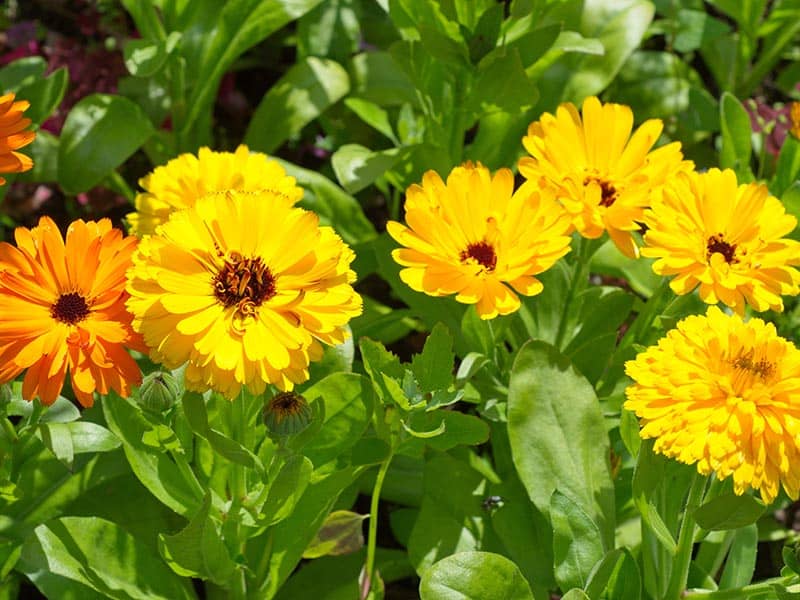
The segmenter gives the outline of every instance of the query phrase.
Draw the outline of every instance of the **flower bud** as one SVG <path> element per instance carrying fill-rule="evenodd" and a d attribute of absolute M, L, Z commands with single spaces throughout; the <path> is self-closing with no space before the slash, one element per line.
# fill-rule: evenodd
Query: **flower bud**
<path fill-rule="evenodd" d="M 166 372 L 156 371 L 145 376 L 135 398 L 138 404 L 145 410 L 156 413 L 164 412 L 173 406 L 177 400 L 180 390 L 178 382 L 172 374 Z"/>
<path fill-rule="evenodd" d="M 270 433 L 274 435 L 284 436 L 298 433 L 306 428 L 312 420 L 312 411 L 308 403 L 302 395 L 292 392 L 280 392 L 265 404 L 263 410 L 263 420 Z"/>

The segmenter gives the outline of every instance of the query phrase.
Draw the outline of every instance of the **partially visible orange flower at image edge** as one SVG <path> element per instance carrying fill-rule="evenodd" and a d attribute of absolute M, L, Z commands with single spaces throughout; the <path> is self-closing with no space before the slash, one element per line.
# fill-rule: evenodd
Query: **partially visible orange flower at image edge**
<path fill-rule="evenodd" d="M 132 316 L 126 309 L 125 275 L 137 244 L 137 238 L 125 235 L 106 218 L 96 222 L 73 221 L 68 228 L 65 241 L 54 221 L 48 217 L 41 217 L 38 226 L 31 228 L 20 227 L 15 230 L 16 247 L 8 243 L 0 244 L 0 383 L 11 381 L 27 369 L 22 384 L 22 397 L 30 401 L 38 396 L 45 405 L 52 404 L 60 394 L 68 371 L 74 396 L 85 408 L 93 405 L 93 393 L 107 394 L 111 388 L 122 396 L 130 395 L 130 386 L 141 383 L 140 369 L 125 348 L 146 352 L 142 339 L 131 327 Z"/>
<path fill-rule="evenodd" d="M 33 162 L 30 157 L 15 151 L 33 142 L 35 135 L 34 131 L 24 131 L 31 123 L 30 119 L 23 117 L 23 112 L 29 108 L 29 103 L 25 101 L 15 101 L 15 93 L 8 93 L 0 97 L 0 173 L 17 173 L 29 170 L 33 167 Z M 0 175 L 0 185 L 6 184 L 6 179 Z"/>

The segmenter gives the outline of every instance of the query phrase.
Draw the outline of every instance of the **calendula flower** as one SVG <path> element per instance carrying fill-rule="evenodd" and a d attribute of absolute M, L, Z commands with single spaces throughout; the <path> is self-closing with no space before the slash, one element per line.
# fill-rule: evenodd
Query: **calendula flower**
<path fill-rule="evenodd" d="M 534 276 L 549 268 L 569 251 L 570 238 L 567 234 L 571 227 L 569 218 L 547 190 L 513 190 L 515 178 L 509 169 L 500 169 L 493 177 L 483 165 L 469 163 L 454 169 L 445 182 L 432 170 L 423 175 L 422 185 L 411 185 L 406 193 L 405 210 L 407 226 L 397 222 L 387 223 L 388 233 L 404 247 L 393 251 L 392 256 L 403 268 L 400 278 L 413 289 L 434 296 L 454 295 L 457 301 L 475 305 L 480 318 L 489 319 L 516 311 L 521 306 L 517 293 L 530 296 L 540 293 L 544 285 Z"/>
<path fill-rule="evenodd" d="M 15 101 L 15 93 L 8 93 L 0 97 L 0 173 L 17 173 L 29 170 L 33 167 L 33 162 L 28 156 L 15 151 L 33 142 L 35 135 L 33 131 L 24 131 L 31 123 L 30 119 L 23 117 L 24 111 L 28 109 L 30 105 L 27 101 Z M 6 180 L 0 176 L 0 185 L 6 184 Z"/>
<path fill-rule="evenodd" d="M 753 183 L 738 185 L 735 173 L 730 170 L 711 169 L 705 173 L 680 174 L 664 191 L 663 196 L 647 213 L 645 219 L 648 229 L 644 237 L 646 247 L 642 249 L 642 256 L 657 258 L 652 267 L 658 275 L 674 276 L 669 285 L 676 294 L 686 294 L 698 287 L 700 298 L 709 305 L 722 302 L 743 315 L 746 302 L 758 311 L 783 309 L 782 295 L 797 295 L 800 291 L 800 273 L 792 266 L 800 263 L 800 243 L 783 237 L 793 230 L 797 222 L 795 217 L 787 214 L 781 202 L 769 195 L 766 186 Z"/>
<path fill-rule="evenodd" d="M 794 138 L 800 139 L 800 102 L 792 102 L 790 106 L 790 133 L 796 137 Z"/>
<path fill-rule="evenodd" d="M 131 385 L 137 385 L 141 380 L 140 370 L 125 348 L 147 351 L 141 339 L 131 328 L 132 317 L 126 309 L 125 275 L 138 240 L 112 227 L 108 218 L 95 222 L 74 221 L 68 228 L 65 242 L 55 223 L 49 217 L 42 217 L 36 227 L 29 229 L 20 227 L 15 230 L 16 246 L 0 242 L 0 382 L 11 381 L 27 368 L 22 387 L 23 397 L 31 401 L 37 395 L 45 405 L 52 404 L 60 393 L 67 371 L 76 398 L 85 408 L 93 405 L 93 393 L 106 394 L 111 388 L 122 396 L 129 395 Z"/>
<path fill-rule="evenodd" d="M 330 227 L 320 227 L 317 215 L 293 206 L 293 200 L 275 191 L 229 192 L 209 195 L 199 200 L 193 208 L 174 213 L 167 222 L 140 243 L 128 275 L 129 307 L 134 315 L 133 328 L 142 333 L 153 359 L 173 369 L 186 362 L 186 387 L 199 392 L 211 388 L 232 399 L 244 386 L 257 395 L 270 383 L 285 391 L 308 378 L 308 362 L 321 358 L 322 342 L 333 345 L 345 341 L 347 321 L 361 312 L 361 298 L 350 285 L 356 277 L 350 267 L 354 254 Z"/>
<path fill-rule="evenodd" d="M 539 120 L 530 124 L 523 143 L 530 156 L 519 160 L 519 171 L 534 186 L 552 188 L 571 217 L 578 232 L 586 238 L 599 238 L 605 230 L 620 251 L 632 258 L 639 256 L 632 232 L 639 230 L 644 210 L 658 193 L 668 177 L 677 171 L 692 169 L 692 163 L 683 160 L 678 141 L 651 151 L 661 133 L 664 124 L 658 119 L 647 120 L 631 135 L 634 115 L 628 106 L 610 103 L 602 104 L 595 96 L 584 100 L 581 117 L 573 103 L 560 104 L 555 115 L 545 112 Z"/>
<path fill-rule="evenodd" d="M 135 202 L 136 212 L 126 215 L 131 232 L 139 236 L 153 233 L 158 225 L 165 222 L 174 211 L 192 207 L 198 199 L 208 194 L 230 190 L 243 191 L 254 191 L 265 190 L 284 195 L 294 203 L 302 199 L 303 189 L 297 186 L 294 178 L 287 175 L 282 166 L 262 153 L 251 153 L 246 145 L 240 145 L 234 153 L 213 151 L 206 147 L 201 148 L 197 156 L 186 153 L 157 168 L 138 182 L 146 191 L 137 195 Z"/>
<path fill-rule="evenodd" d="M 740 495 L 750 488 L 758 490 L 766 503 L 772 502 L 782 486 L 791 498 L 797 499 L 800 486 L 800 351 L 790 342 L 778 336 L 773 325 L 757 318 L 745 322 L 737 315 L 726 315 L 716 307 L 710 307 L 706 315 L 687 317 L 656 344 L 625 364 L 626 372 L 636 383 L 627 388 L 624 407 L 640 417 L 642 439 L 655 438 L 654 451 L 688 464 L 696 464 L 697 471 L 705 475 L 715 472 L 719 480 L 733 476 L 734 491 Z"/>

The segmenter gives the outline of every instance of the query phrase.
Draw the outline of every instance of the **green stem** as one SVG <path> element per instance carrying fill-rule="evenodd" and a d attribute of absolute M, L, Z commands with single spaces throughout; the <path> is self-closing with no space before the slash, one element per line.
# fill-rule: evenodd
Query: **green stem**
<path fill-rule="evenodd" d="M 784 586 L 794 585 L 798 583 L 796 575 L 786 577 L 776 577 L 738 588 L 712 591 L 696 591 L 688 590 L 683 593 L 682 599 L 715 600 L 751 600 L 757 597 L 764 595 L 764 597 L 773 597 L 774 592 L 773 585 L 778 584 Z"/>
<path fill-rule="evenodd" d="M 378 472 L 372 493 L 370 509 L 370 516 L 365 574 L 369 582 L 369 589 L 372 588 L 376 548 L 378 517 L 378 508 L 381 490 L 384 480 L 394 454 L 390 454 L 382 463 Z"/>
<path fill-rule="evenodd" d="M 113 170 L 108 177 L 108 184 L 110 188 L 124 196 L 129 202 L 133 203 L 135 199 L 136 194 L 117 170 Z"/>
<path fill-rule="evenodd" d="M 11 442 L 17 442 L 19 439 L 17 432 L 12 423 L 7 418 L 3 417 L 0 421 L 4 432 Z"/>
<path fill-rule="evenodd" d="M 684 513 L 677 544 L 676 555 L 674 559 L 668 587 L 665 596 L 665 600 L 680 600 L 685 589 L 691 560 L 696 526 L 694 515 L 694 511 L 701 503 L 707 482 L 707 478 L 695 472 L 692 481 Z"/>
<path fill-rule="evenodd" d="M 669 279 L 663 278 L 659 286 L 645 303 L 643 308 L 618 345 L 617 352 L 621 351 L 634 343 L 642 341 L 641 337 L 643 333 L 650 329 L 654 320 L 659 314 L 664 305 L 664 301 L 670 290 L 669 285 Z"/>
<path fill-rule="evenodd" d="M 589 265 L 591 257 L 597 247 L 594 241 L 581 237 L 578 242 L 577 255 L 577 262 L 568 293 L 560 319 L 554 346 L 560 350 L 563 343 L 566 332 L 569 317 L 573 309 L 573 305 L 579 291 L 585 288 L 589 273 Z"/>
<path fill-rule="evenodd" d="M 202 499 L 205 495 L 205 490 L 200 483 L 191 467 L 186 459 L 185 455 L 173 449 L 172 448 L 169 452 L 184 479 L 192 488 L 197 496 Z"/>

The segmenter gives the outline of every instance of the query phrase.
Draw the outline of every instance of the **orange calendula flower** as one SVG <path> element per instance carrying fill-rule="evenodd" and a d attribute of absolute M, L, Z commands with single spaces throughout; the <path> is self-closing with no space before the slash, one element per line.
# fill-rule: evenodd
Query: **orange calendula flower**
<path fill-rule="evenodd" d="M 658 275 L 674 276 L 669 285 L 676 294 L 686 294 L 699 287 L 700 298 L 709 305 L 721 302 L 743 315 L 746 302 L 757 311 L 783 310 L 782 295 L 797 295 L 800 291 L 800 274 L 793 266 L 800 264 L 800 243 L 783 237 L 790 233 L 798 223 L 795 217 L 787 214 L 781 202 L 769 195 L 766 186 L 754 183 L 738 185 L 735 173 L 730 170 L 711 169 L 705 173 L 680 174 L 664 191 L 663 196 L 644 216 L 648 229 L 644 237 L 643 256 L 656 258 L 652 268 Z"/>
<path fill-rule="evenodd" d="M 233 152 L 215 152 L 206 147 L 200 149 L 197 156 L 186 153 L 157 168 L 138 182 L 146 191 L 137 195 L 135 202 L 136 212 L 126 215 L 132 233 L 140 236 L 153 233 L 157 226 L 165 222 L 174 211 L 193 206 L 199 198 L 211 193 L 233 190 L 240 191 L 252 191 L 267 190 L 285 196 L 294 203 L 302 199 L 303 189 L 297 186 L 294 178 L 287 175 L 282 166 L 262 153 L 250 152 L 247 146 L 241 145 Z"/>
<path fill-rule="evenodd" d="M 626 372 L 636 383 L 627 388 L 624 407 L 640 417 L 642 439 L 655 438 L 654 450 L 686 464 L 695 464 L 699 473 L 707 475 L 714 472 L 720 480 L 732 476 L 735 494 L 742 494 L 749 488 L 756 489 L 767 504 L 775 499 L 781 486 L 791 498 L 797 499 L 800 488 L 800 351 L 790 342 L 778 336 L 773 325 L 757 318 L 745 322 L 737 315 L 728 316 L 716 307 L 710 307 L 706 316 L 688 316 L 656 344 L 625 364 Z"/>
<path fill-rule="evenodd" d="M 15 101 L 15 93 L 8 93 L 0 97 L 0 173 L 17 173 L 29 170 L 33 167 L 33 162 L 28 156 L 15 151 L 33 142 L 35 135 L 34 131 L 24 131 L 31 123 L 30 119 L 23 117 L 24 111 L 28 109 L 30 105 L 27 101 Z M 6 184 L 6 180 L 0 176 L 0 185 Z"/>
<path fill-rule="evenodd" d="M 126 237 L 105 218 L 97 222 L 77 220 L 68 227 L 65 242 L 55 223 L 49 217 L 42 217 L 36 227 L 29 229 L 20 227 L 15 230 L 16 246 L 0 242 L 0 347 L 0 382 L 11 381 L 27 368 L 22 387 L 23 397 L 31 401 L 37 395 L 45 405 L 52 404 L 60 393 L 67 371 L 76 397 L 85 408 L 93 405 L 93 393 L 106 394 L 111 388 L 123 396 L 129 395 L 131 385 L 137 385 L 141 380 L 140 370 L 125 348 L 147 351 L 141 339 L 131 328 L 132 317 L 126 309 L 125 274 L 137 242 L 133 236 Z"/>
<path fill-rule="evenodd" d="M 393 258 L 405 268 L 400 272 L 401 279 L 413 289 L 434 296 L 455 295 L 457 301 L 475 305 L 482 320 L 515 312 L 521 306 L 517 293 L 530 296 L 540 293 L 544 285 L 534 276 L 548 269 L 569 251 L 570 238 L 567 234 L 571 227 L 569 217 L 558 204 L 549 190 L 521 189 L 514 192 L 514 177 L 509 169 L 501 169 L 493 175 L 482 165 L 467 164 L 454 169 L 445 182 L 432 170 L 425 174 L 421 185 L 411 185 L 406 193 L 405 210 L 407 226 L 397 222 L 388 222 L 386 231 L 404 247 L 393 251 Z"/>
<path fill-rule="evenodd" d="M 790 108 L 790 133 L 796 137 L 794 138 L 800 139 L 800 102 L 792 102 Z"/>
<path fill-rule="evenodd" d="M 520 158 L 518 171 L 534 186 L 552 188 L 571 217 L 578 232 L 586 238 L 599 238 L 605 230 L 620 251 L 632 258 L 638 257 L 638 248 L 632 233 L 639 230 L 644 211 L 669 177 L 679 170 L 690 170 L 693 163 L 683 160 L 678 141 L 652 151 L 664 125 L 657 118 L 646 121 L 632 135 L 633 115 L 630 107 L 611 103 L 601 104 L 597 97 L 589 97 L 583 103 L 581 115 L 572 103 L 560 104 L 555 115 L 545 112 L 539 120 L 530 124 L 522 143 L 531 156 Z"/>
<path fill-rule="evenodd" d="M 296 207 L 287 196 L 273 191 L 241 192 L 230 191 L 202 197 L 192 208 L 174 213 L 153 235 L 142 238 L 128 275 L 129 307 L 134 315 L 133 327 L 143 334 L 152 358 L 172 369 L 186 363 L 185 377 L 187 389 L 198 391 L 212 389 L 232 400 L 245 385 L 253 394 L 261 394 L 270 383 L 285 391 L 307 379 L 309 362 L 322 357 L 322 343 L 337 344 L 347 339 L 347 322 L 361 312 L 362 300 L 352 287 L 356 274 L 349 268 L 355 254 L 330 227 L 320 227 L 317 215 Z"/>

